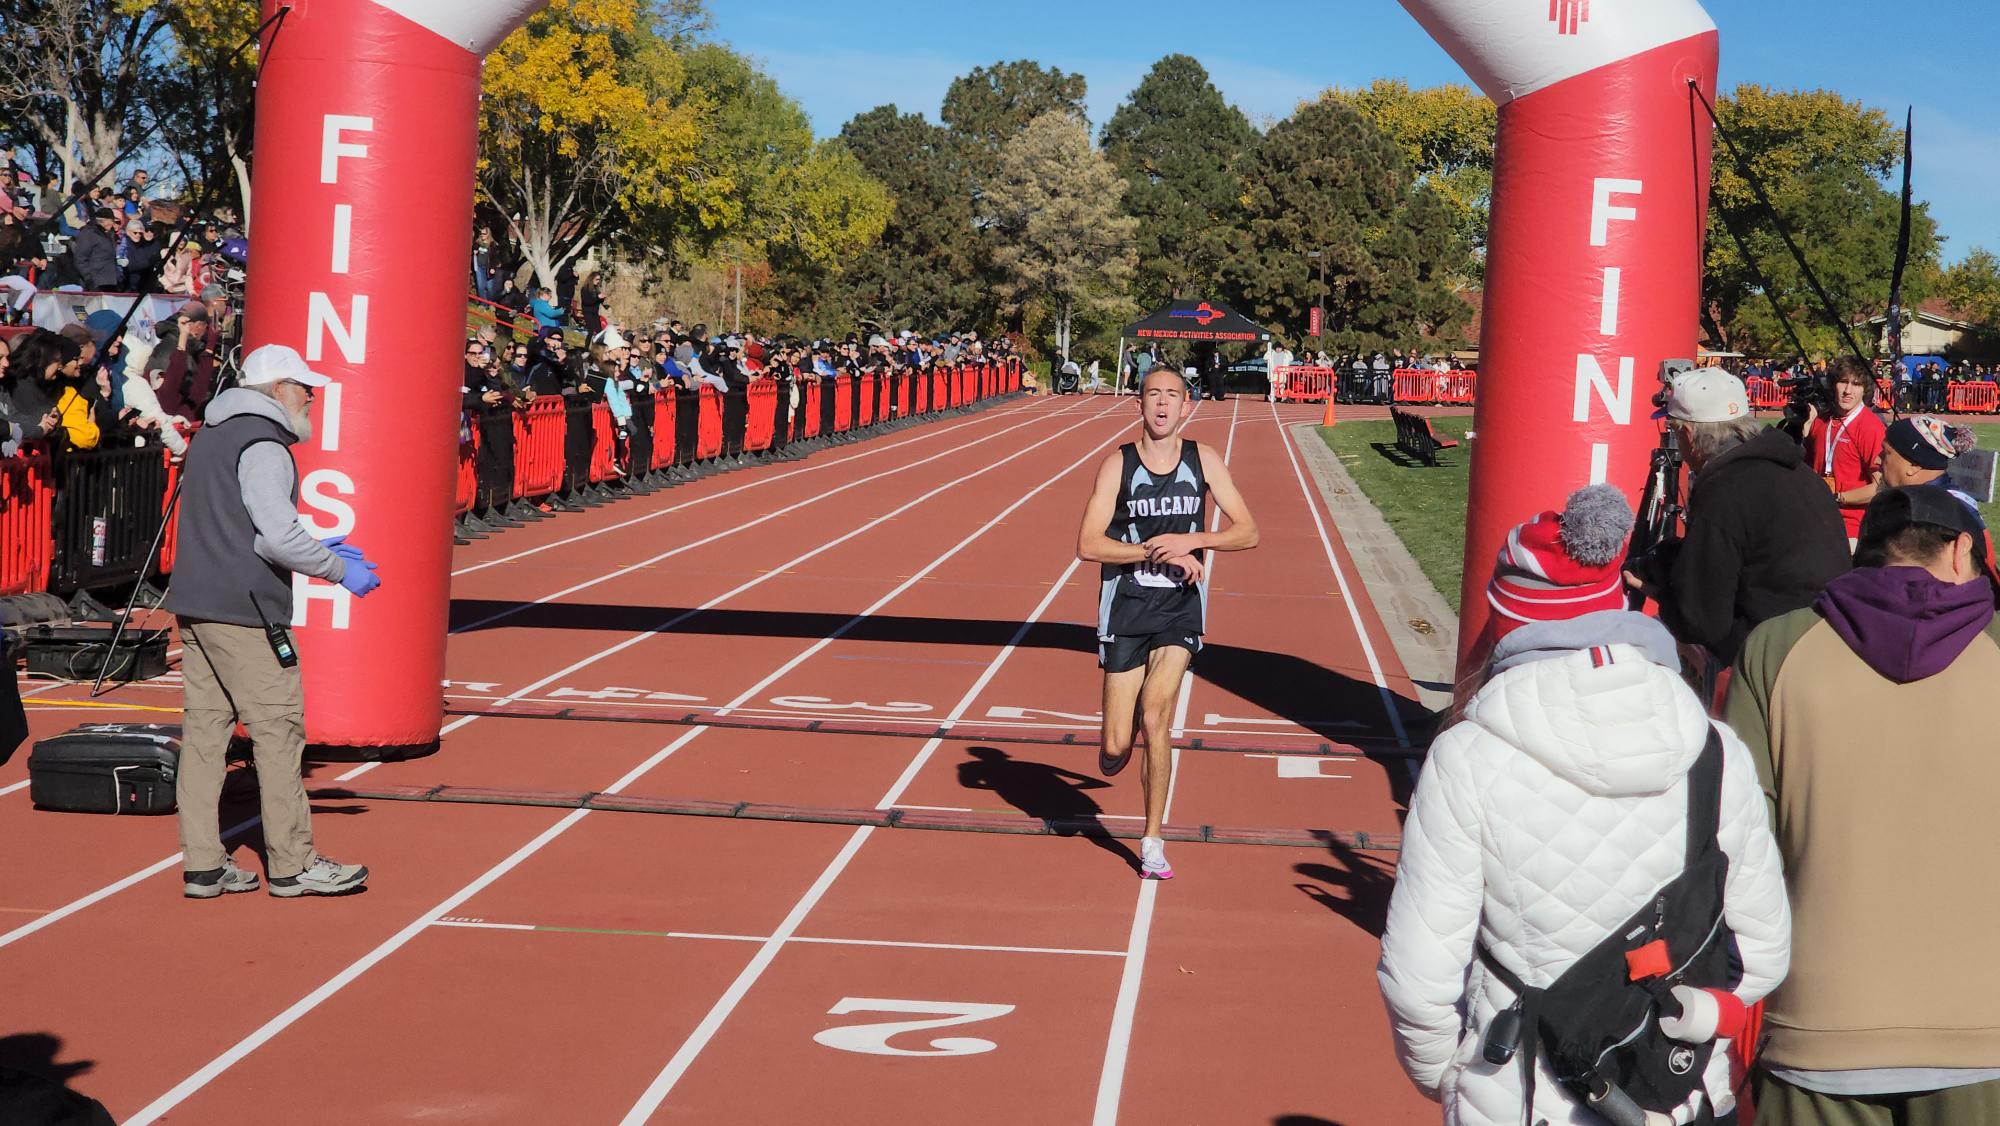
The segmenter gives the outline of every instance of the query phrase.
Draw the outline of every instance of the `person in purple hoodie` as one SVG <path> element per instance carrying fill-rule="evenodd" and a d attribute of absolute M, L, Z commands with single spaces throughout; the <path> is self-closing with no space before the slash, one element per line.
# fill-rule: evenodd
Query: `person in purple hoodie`
<path fill-rule="evenodd" d="M 1991 694 L 2000 682 L 2000 632 L 1987 571 L 1985 527 L 1975 509 L 1946 488 L 1930 484 L 1884 489 L 1867 505 L 1852 572 L 1831 580 L 1813 606 L 1769 620 L 1749 633 L 1730 688 L 1725 718 L 1749 747 L 1773 815 L 1793 915 L 1791 975 L 1768 999 L 1756 1097 L 1758 1126 L 2000 1122 L 2000 964 L 1991 955 L 2000 926 L 2000 898 L 1986 893 L 2000 848 L 2000 821 L 1990 807 L 2000 788 L 2000 727 L 1993 723 Z"/>

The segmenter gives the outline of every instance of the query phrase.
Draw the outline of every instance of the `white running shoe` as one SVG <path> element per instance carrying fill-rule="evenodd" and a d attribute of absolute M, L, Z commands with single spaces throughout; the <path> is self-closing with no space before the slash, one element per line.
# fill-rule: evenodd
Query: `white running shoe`
<path fill-rule="evenodd" d="M 255 891 L 260 884 L 257 875 L 239 868 L 227 859 L 222 867 L 201 872 L 184 872 L 184 894 L 187 898 L 204 899 L 218 898 L 222 895 Z"/>
<path fill-rule="evenodd" d="M 313 860 L 299 875 L 288 877 L 273 877 L 268 880 L 268 893 L 277 897 L 295 897 L 309 895 L 331 896 L 348 894 L 360 890 L 367 879 L 368 869 L 358 865 L 344 865 L 316 853 Z"/>
<path fill-rule="evenodd" d="M 1173 878 L 1174 874 L 1164 855 L 1164 839 L 1153 837 L 1142 837 L 1141 842 L 1141 877 L 1145 879 L 1167 880 Z"/>

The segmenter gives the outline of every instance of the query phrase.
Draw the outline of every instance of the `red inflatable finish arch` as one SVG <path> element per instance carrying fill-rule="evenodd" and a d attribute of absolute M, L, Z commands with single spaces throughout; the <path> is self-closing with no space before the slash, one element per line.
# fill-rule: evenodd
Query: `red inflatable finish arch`
<path fill-rule="evenodd" d="M 545 0 L 292 0 L 266 52 L 257 96 L 253 255 L 246 303 L 247 348 L 273 342 L 292 346 L 335 382 L 320 395 L 313 439 L 297 447 L 304 518 L 321 535 L 348 534 L 379 564 L 383 586 L 362 605 L 337 586 L 298 578 L 295 620 L 305 668 L 309 741 L 371 758 L 434 746 L 441 726 L 460 372 L 465 318 L 481 59 Z"/>
<path fill-rule="evenodd" d="M 1691 356 L 1696 343 L 1709 162 L 1709 123 L 1691 111 L 1689 80 L 1713 98 L 1719 45 L 1714 24 L 1697 0 L 1403 0 L 1404 5 L 1500 107 L 1488 252 L 1460 628 L 1462 667 L 1490 612 L 1485 590 L 1498 548 L 1512 525 L 1559 503 L 1569 491 L 1586 483 L 1610 481 L 1637 501 L 1658 434 L 1649 416 L 1660 360 Z"/>
<path fill-rule="evenodd" d="M 458 392 L 481 58 L 545 0 L 295 0 L 265 59 L 257 106 L 255 262 L 248 295 L 249 345 L 289 343 L 337 382 L 322 396 L 315 438 L 299 450 L 306 518 L 323 534 L 348 533 L 380 563 L 384 587 L 359 607 L 340 588 L 301 579 L 296 620 L 305 660 L 310 741 L 371 756 L 435 744 L 441 723 Z M 1689 115 L 1688 79 L 1713 96 L 1718 36 L 1697 0 L 1424 0 L 1402 1 L 1500 107 L 1460 637 L 1477 638 L 1486 619 L 1485 584 L 1505 529 L 1587 481 L 1610 480 L 1637 495 L 1654 438 L 1647 405 L 1660 359 L 1689 353 L 1695 340 L 1707 176 L 1708 126 Z"/>

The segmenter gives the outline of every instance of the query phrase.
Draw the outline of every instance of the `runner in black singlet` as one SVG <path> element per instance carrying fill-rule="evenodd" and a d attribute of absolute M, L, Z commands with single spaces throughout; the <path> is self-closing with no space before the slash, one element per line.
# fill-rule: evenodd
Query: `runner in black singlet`
<path fill-rule="evenodd" d="M 1138 440 L 1121 447 L 1101 464 L 1079 537 L 1079 558 L 1103 565 L 1099 613 L 1100 667 L 1105 671 L 1100 769 L 1107 775 L 1117 774 L 1130 760 L 1137 735 L 1143 735 L 1147 750 L 1140 769 L 1145 799 L 1145 827 L 1141 853 L 1141 876 L 1166 880 L 1173 874 L 1164 857 L 1161 833 L 1172 770 L 1172 723 L 1183 678 L 1205 630 L 1205 583 L 1208 552 L 1243 550 L 1257 545 L 1258 531 L 1222 460 L 1214 449 L 1178 436 L 1194 407 L 1185 378 L 1171 367 L 1156 366 L 1145 376 L 1139 400 L 1143 428 Z M 1226 531 L 1206 532 L 1206 501 L 1211 495 L 1230 523 Z"/>

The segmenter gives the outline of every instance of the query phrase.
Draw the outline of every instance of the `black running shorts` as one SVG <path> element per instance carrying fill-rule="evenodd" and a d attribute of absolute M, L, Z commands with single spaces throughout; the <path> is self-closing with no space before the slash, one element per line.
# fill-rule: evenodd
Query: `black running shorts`
<path fill-rule="evenodd" d="M 1108 673 L 1121 673 L 1145 667 L 1150 653 L 1159 648 L 1171 646 L 1186 649 L 1191 655 L 1200 653 L 1202 643 L 1200 634 L 1178 631 L 1170 631 L 1146 635 L 1117 636 L 1108 641 L 1099 640 L 1100 669 Z"/>

